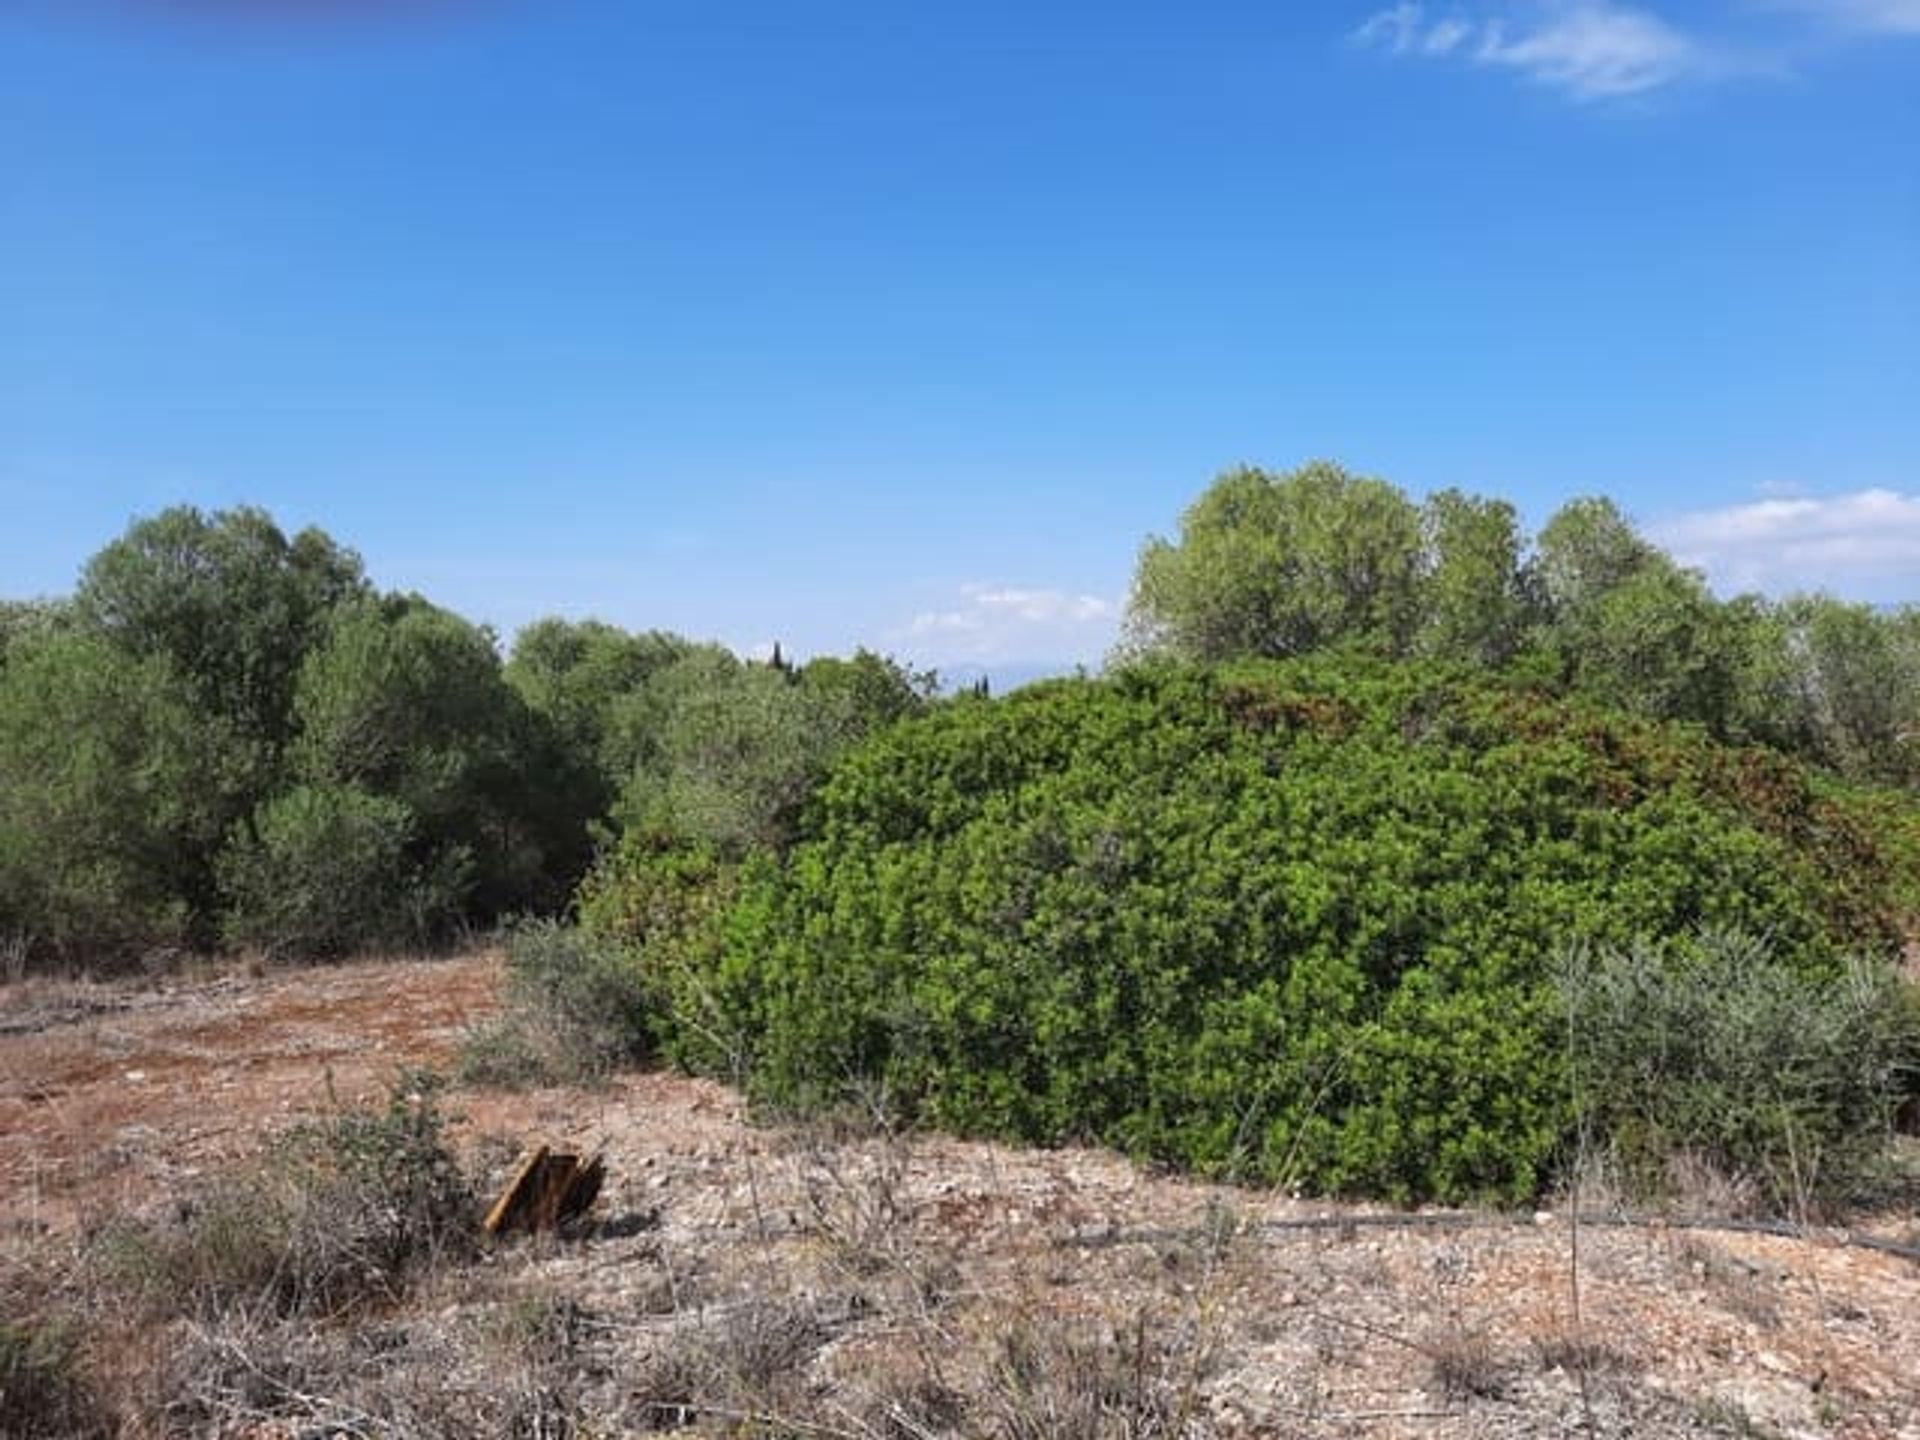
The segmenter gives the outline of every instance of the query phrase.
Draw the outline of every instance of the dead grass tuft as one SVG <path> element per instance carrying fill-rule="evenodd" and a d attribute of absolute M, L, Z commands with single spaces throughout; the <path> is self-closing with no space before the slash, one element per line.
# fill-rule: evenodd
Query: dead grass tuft
<path fill-rule="evenodd" d="M 1470 1327 L 1451 1326 L 1429 1336 L 1420 1347 L 1428 1359 L 1429 1385 L 1450 1400 L 1497 1400 L 1507 1396 L 1513 1381 L 1512 1368 L 1504 1361 L 1487 1334 Z"/>
<path fill-rule="evenodd" d="M 1064 1323 L 1015 1322 L 1002 1332 L 981 1407 L 988 1433 L 1011 1440 L 1147 1440 L 1184 1435 L 1200 1406 L 1200 1386 L 1213 1369 L 1211 1346 L 1196 1342 L 1188 1327 L 1163 1325 L 1159 1318 L 1141 1309 L 1124 1331 L 1100 1333 Z"/>

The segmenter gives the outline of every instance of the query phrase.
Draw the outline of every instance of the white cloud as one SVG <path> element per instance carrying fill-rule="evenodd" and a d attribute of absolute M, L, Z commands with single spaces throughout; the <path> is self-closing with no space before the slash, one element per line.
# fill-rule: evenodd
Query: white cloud
<path fill-rule="evenodd" d="M 1604 0 L 1539 0 L 1470 17 L 1455 10 L 1431 20 L 1424 6 L 1406 2 L 1376 14 L 1352 33 L 1355 42 L 1401 56 L 1413 53 L 1508 69 L 1583 101 L 1633 96 L 1715 72 L 1721 66 L 1700 42 L 1653 13 Z"/>
<path fill-rule="evenodd" d="M 1359 44 L 1380 46 L 1397 55 L 1406 53 L 1419 41 L 1425 28 L 1422 7 L 1412 3 L 1400 3 L 1387 10 L 1376 13 L 1355 30 L 1352 38 Z"/>
<path fill-rule="evenodd" d="M 1705 70 L 1704 58 L 1694 41 L 1656 16 L 1594 0 L 1552 6 L 1538 22 L 1513 28 L 1496 21 L 1486 26 L 1475 57 L 1479 62 L 1515 68 L 1533 80 L 1562 89 L 1583 100 L 1636 94 L 1674 83 Z"/>
<path fill-rule="evenodd" d="M 1115 639 L 1122 608 L 1117 601 L 1094 595 L 1049 588 L 1011 586 L 977 582 L 963 585 L 953 607 L 919 612 L 892 637 L 926 659 L 940 663 L 1049 659 L 1096 662 Z"/>
<path fill-rule="evenodd" d="M 1702 569 L 1722 593 L 1753 589 L 1775 594 L 1820 588 L 1853 599 L 1881 602 L 1920 600 L 1920 495 L 1875 488 L 1824 497 L 1775 497 L 1724 508 L 1684 513 L 1648 527 L 1649 534 L 1684 563 Z"/>

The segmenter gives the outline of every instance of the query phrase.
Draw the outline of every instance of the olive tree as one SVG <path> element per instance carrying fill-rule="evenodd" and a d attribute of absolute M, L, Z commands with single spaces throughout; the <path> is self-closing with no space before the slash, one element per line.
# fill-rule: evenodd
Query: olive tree
<path fill-rule="evenodd" d="M 1250 657 L 1284 658 L 1340 646 L 1396 658 L 1409 652 L 1419 624 L 1423 557 L 1421 512 L 1401 491 L 1383 481 L 1353 476 L 1334 464 L 1315 463 L 1281 476 L 1248 467 L 1219 478 L 1182 516 L 1179 540 L 1149 538 L 1140 557 L 1130 600 L 1123 654 L 1163 653 L 1197 662 Z"/>

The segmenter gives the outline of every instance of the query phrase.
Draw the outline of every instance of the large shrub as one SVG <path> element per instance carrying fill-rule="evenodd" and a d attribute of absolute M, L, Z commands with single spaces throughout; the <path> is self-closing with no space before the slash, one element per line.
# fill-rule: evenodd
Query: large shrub
<path fill-rule="evenodd" d="M 221 875 L 229 900 L 225 928 L 229 942 L 302 959 L 328 958 L 379 946 L 426 939 L 456 901 L 464 883 L 462 857 L 439 855 L 440 869 L 419 873 L 408 858 L 415 820 L 403 802 L 346 785 L 304 786 L 265 804 L 222 855 Z"/>
<path fill-rule="evenodd" d="M 632 832 L 588 875 L 578 894 L 579 930 L 594 948 L 627 956 L 629 977 L 647 1001 L 646 1022 L 648 1037 L 673 1059 L 683 1065 L 738 1077 L 743 1052 L 727 1040 L 729 1022 L 714 990 L 714 980 L 731 907 L 738 892 L 740 866 L 709 846 L 677 845 Z"/>
<path fill-rule="evenodd" d="M 1782 959 L 1807 975 L 1838 974 L 1843 949 L 1890 944 L 1885 861 L 1867 834 L 1778 756 L 1714 748 L 1694 732 L 1640 723 L 1438 669 L 1301 664 L 1208 671 L 1157 669 L 1028 689 L 1000 703 L 955 703 L 883 733 L 841 762 L 810 810 L 806 839 L 786 859 L 749 859 L 712 990 L 764 1099 L 796 1106 L 831 1101 L 849 1082 L 882 1083 L 892 1100 L 934 1124 L 1045 1142 L 1087 1137 L 1210 1171 L 1404 1197 L 1524 1196 L 1538 1186 L 1570 1117 L 1563 1032 L 1551 981 L 1552 957 L 1573 940 L 1612 945 L 1723 926 L 1767 932 Z"/>

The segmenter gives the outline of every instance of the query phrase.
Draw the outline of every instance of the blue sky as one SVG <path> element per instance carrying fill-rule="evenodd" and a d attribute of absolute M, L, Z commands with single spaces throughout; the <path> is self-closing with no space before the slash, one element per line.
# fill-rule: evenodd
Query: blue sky
<path fill-rule="evenodd" d="M 129 519 L 173 503 L 266 505 L 289 527 L 315 522 L 363 552 L 374 575 L 510 631 L 540 613 L 568 613 L 807 653 L 865 644 L 936 664 L 1096 661 L 1111 639 L 1137 550 L 1227 465 L 1332 458 L 1420 493 L 1450 485 L 1513 498 L 1536 525 L 1569 496 L 1603 491 L 1724 586 L 1822 586 L 1877 601 L 1920 597 L 1920 0 L 1525 0 L 1423 4 L 1055 3 L 746 0 L 8 0 L 0 5 L 0 595 L 58 592 Z"/>

